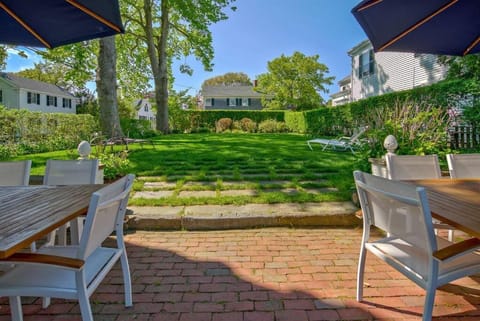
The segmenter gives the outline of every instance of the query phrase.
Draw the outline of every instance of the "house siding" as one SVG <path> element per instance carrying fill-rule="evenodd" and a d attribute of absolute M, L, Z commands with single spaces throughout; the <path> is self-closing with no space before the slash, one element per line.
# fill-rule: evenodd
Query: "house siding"
<path fill-rule="evenodd" d="M 366 51 L 371 49 L 371 45 L 365 45 L 357 50 L 352 50 L 349 54 L 352 58 L 352 78 L 351 93 L 353 101 L 372 96 L 380 95 L 385 93 L 410 89 L 420 86 L 430 85 L 444 79 L 446 75 L 447 68 L 437 62 L 437 56 L 433 55 L 423 54 L 417 55 L 413 53 L 379 52 L 374 54 L 374 73 L 363 76 L 359 75 L 360 55 Z"/>

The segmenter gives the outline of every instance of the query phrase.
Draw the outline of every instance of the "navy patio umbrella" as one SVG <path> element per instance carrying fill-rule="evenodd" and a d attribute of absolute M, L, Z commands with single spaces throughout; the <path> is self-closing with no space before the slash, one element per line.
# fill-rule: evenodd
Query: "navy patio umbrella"
<path fill-rule="evenodd" d="M 480 52 L 480 0 L 363 0 L 351 10 L 353 14 L 364 30 L 372 44 L 375 51 L 387 51 L 408 52 L 463 56 Z"/>
<path fill-rule="evenodd" d="M 13 45 L 39 47 L 52 48 L 81 41 L 113 35 L 124 31 L 120 16 L 118 0 L 0 0 L 0 43 Z"/>

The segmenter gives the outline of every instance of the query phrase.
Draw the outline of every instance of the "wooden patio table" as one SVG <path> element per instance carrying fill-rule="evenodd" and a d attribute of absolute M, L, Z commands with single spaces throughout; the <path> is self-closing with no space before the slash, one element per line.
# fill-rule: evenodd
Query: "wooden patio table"
<path fill-rule="evenodd" d="M 437 219 L 452 226 L 461 231 L 465 232 L 473 237 L 442 250 L 436 256 L 443 259 L 453 256 L 458 253 L 466 250 L 475 248 L 480 246 L 480 179 L 455 179 L 444 178 L 440 179 L 433 179 L 411 180 L 407 182 L 426 188 L 427 195 L 432 216 Z"/>
<path fill-rule="evenodd" d="M 87 213 L 88 207 L 92 193 L 102 188 L 104 185 L 99 184 L 95 185 L 47 186 L 0 187 L 0 259 L 5 259 L 9 257 L 59 227 L 79 216 Z"/>

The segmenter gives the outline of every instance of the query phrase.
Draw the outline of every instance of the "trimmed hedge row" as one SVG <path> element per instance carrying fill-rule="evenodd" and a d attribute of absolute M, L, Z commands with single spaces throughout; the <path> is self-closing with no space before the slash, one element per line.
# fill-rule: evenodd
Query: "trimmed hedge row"
<path fill-rule="evenodd" d="M 207 110 L 205 111 L 185 111 L 190 114 L 190 119 L 194 120 L 192 125 L 196 126 L 198 128 L 207 128 L 214 129 L 217 121 L 222 118 L 229 118 L 233 121 L 239 121 L 244 118 L 248 118 L 252 120 L 257 123 L 270 119 L 283 122 L 285 121 L 285 111 L 264 111 L 234 110 Z"/>
<path fill-rule="evenodd" d="M 32 112 L 25 110 L 11 110 L 0 107 L 0 159 L 6 159 L 18 155 L 51 151 L 63 149 L 75 148 L 81 140 L 89 140 L 94 132 L 98 130 L 98 125 L 93 116 L 85 114 L 80 115 L 56 113 L 50 113 Z"/>

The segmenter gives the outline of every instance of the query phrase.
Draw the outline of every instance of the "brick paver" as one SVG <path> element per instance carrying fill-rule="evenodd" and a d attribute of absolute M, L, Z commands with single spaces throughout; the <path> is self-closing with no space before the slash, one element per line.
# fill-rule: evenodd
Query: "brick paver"
<path fill-rule="evenodd" d="M 365 302 L 360 303 L 355 300 L 355 287 L 358 247 L 361 237 L 361 229 L 297 229 L 274 228 L 270 229 L 195 232 L 156 232 L 138 231 L 127 234 L 126 239 L 133 282 L 134 308 L 123 307 L 123 292 L 121 272 L 118 266 L 112 271 L 91 298 L 95 320 L 188 321 L 256 320 L 260 321 L 373 320 L 420 320 L 423 306 L 424 291 L 372 255 L 368 255 L 365 276 Z M 434 312 L 434 320 L 480 320 L 479 278 L 464 278 L 437 291 Z M 40 299 L 25 298 L 24 303 L 25 320 L 80 320 L 79 308 L 77 302 L 54 299 L 48 309 L 42 311 Z M 0 299 L 0 320 L 9 320 L 8 300 Z"/>

